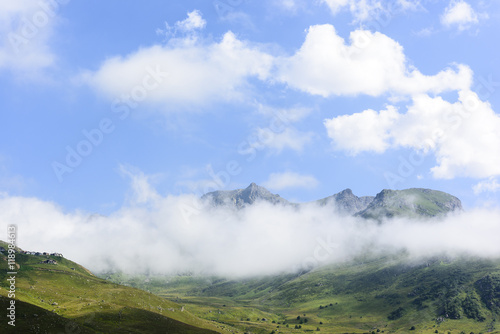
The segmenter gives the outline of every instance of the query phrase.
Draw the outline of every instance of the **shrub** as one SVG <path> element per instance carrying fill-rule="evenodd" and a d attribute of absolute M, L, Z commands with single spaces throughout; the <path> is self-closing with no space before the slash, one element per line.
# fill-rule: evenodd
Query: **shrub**
<path fill-rule="evenodd" d="M 399 307 L 399 308 L 390 313 L 388 317 L 389 320 L 396 320 L 400 318 L 404 315 L 404 309 L 401 307 Z"/>

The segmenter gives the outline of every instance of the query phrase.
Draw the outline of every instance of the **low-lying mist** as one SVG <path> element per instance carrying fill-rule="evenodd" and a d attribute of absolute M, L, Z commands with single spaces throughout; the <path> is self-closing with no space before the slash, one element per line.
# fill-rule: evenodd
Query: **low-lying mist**
<path fill-rule="evenodd" d="M 304 205 L 299 209 L 262 203 L 258 203 L 240 210 L 208 207 L 197 196 L 191 195 L 161 197 L 156 194 L 129 203 L 108 216 L 92 215 L 81 212 L 67 213 L 52 203 L 30 198 L 6 196 L 0 197 L 0 220 L 6 232 L 6 224 L 18 224 L 18 246 L 26 250 L 58 252 L 95 272 L 121 271 L 132 274 L 177 274 L 181 273 L 212 274 L 233 277 L 276 274 L 301 268 L 344 262 L 368 251 L 374 254 L 396 253 L 404 249 L 413 257 L 444 255 L 450 256 L 467 255 L 489 258 L 500 258 L 500 209 L 478 209 L 453 214 L 437 219 L 424 221 L 405 219 L 395 219 L 379 223 L 336 213 L 331 206 Z"/>

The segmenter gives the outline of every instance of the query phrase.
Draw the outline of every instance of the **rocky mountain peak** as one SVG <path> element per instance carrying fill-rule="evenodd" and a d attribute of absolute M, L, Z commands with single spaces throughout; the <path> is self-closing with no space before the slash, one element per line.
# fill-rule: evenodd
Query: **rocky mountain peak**
<path fill-rule="evenodd" d="M 344 214 L 349 214 L 351 215 L 365 209 L 368 205 L 374 198 L 371 196 L 359 197 L 353 194 L 351 189 L 348 188 L 336 194 L 318 201 L 317 202 L 322 206 L 326 205 L 330 205 L 334 206 L 337 211 Z"/>
<path fill-rule="evenodd" d="M 265 188 L 257 185 L 258 184 L 252 182 L 247 188 L 228 191 L 217 191 L 205 194 L 201 198 L 207 200 L 212 203 L 211 204 L 216 206 L 221 205 L 228 205 L 239 209 L 252 204 L 258 201 L 263 201 L 275 204 L 290 204 L 290 203 L 276 194 L 274 194 Z"/>

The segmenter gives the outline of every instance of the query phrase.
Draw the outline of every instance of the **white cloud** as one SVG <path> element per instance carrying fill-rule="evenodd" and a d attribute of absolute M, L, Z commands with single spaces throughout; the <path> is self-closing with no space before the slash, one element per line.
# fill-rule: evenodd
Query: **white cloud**
<path fill-rule="evenodd" d="M 274 0 L 274 4 L 288 12 L 295 13 L 297 10 L 299 6 L 298 1 L 296 0 Z"/>
<path fill-rule="evenodd" d="M 319 183 L 315 177 L 311 175 L 302 175 L 298 173 L 288 171 L 281 173 L 273 173 L 270 175 L 268 180 L 263 183 L 263 186 L 272 190 L 281 191 L 279 190 L 294 188 L 302 188 L 309 189 L 317 187 Z"/>
<path fill-rule="evenodd" d="M 447 7 L 441 17 L 441 21 L 442 25 L 448 28 L 453 27 L 457 27 L 459 31 L 463 31 L 468 29 L 474 25 L 479 23 L 479 18 L 487 17 L 487 14 L 477 14 L 471 6 L 466 2 L 462 0 L 452 0 Z"/>
<path fill-rule="evenodd" d="M 0 69 L 3 68 L 25 72 L 26 74 L 53 65 L 55 60 L 55 56 L 50 48 L 50 39 L 52 35 L 54 27 L 57 21 L 57 12 L 61 5 L 55 1 L 51 3 L 47 2 L 40 2 L 24 0 L 18 1 L 1 1 L 0 6 L 0 46 Z"/>
<path fill-rule="evenodd" d="M 312 142 L 314 135 L 312 132 L 303 132 L 296 129 L 292 124 L 300 121 L 308 116 L 312 111 L 312 109 L 298 106 L 289 108 L 275 108 L 267 105 L 257 104 L 257 112 L 269 118 L 269 123 L 268 127 L 262 128 L 260 127 L 256 128 L 248 139 L 248 144 L 253 151 L 258 150 L 268 149 L 273 153 L 280 153 L 286 149 L 290 149 L 299 152 L 303 151 L 304 147 Z"/>
<path fill-rule="evenodd" d="M 206 25 L 206 21 L 204 20 L 200 11 L 196 10 L 193 11 L 188 13 L 188 18 L 182 21 L 176 22 L 176 26 L 179 30 L 187 32 L 199 29 L 203 29 Z"/>
<path fill-rule="evenodd" d="M 129 200 L 135 204 L 142 204 L 158 200 L 160 196 L 152 186 L 151 183 L 152 180 L 158 178 L 158 176 L 150 176 L 146 175 L 135 167 L 123 165 L 119 165 L 119 170 L 122 175 L 128 177 L 130 180 L 131 189 L 133 194 Z"/>
<path fill-rule="evenodd" d="M 418 36 L 419 37 L 427 37 L 432 35 L 436 33 L 437 31 L 432 27 L 427 27 L 415 32 L 414 31 L 414 35 Z"/>
<path fill-rule="evenodd" d="M 500 190 L 500 184 L 496 178 L 492 177 L 487 180 L 482 181 L 473 186 L 473 190 L 476 195 L 477 195 L 484 192 L 496 192 Z"/>
<path fill-rule="evenodd" d="M 341 9 L 349 4 L 350 1 L 348 0 L 321 0 L 321 2 L 327 5 L 330 9 L 333 14 L 337 14 L 340 10 Z"/>
<path fill-rule="evenodd" d="M 198 30 L 203 30 L 206 26 L 206 21 L 203 19 L 202 14 L 199 10 L 195 10 L 187 13 L 188 17 L 184 20 L 178 21 L 171 27 L 168 22 L 165 22 L 165 29 L 157 29 L 156 32 L 159 35 L 164 35 L 167 40 L 174 37 L 179 33 L 181 33 L 194 41 L 196 38 L 196 34 Z"/>
<path fill-rule="evenodd" d="M 367 21 L 378 17 L 379 13 L 384 10 L 384 8 L 381 1 L 377 0 L 350 0 L 350 10 L 356 21 Z"/>
<path fill-rule="evenodd" d="M 355 155 L 363 151 L 373 151 L 379 153 L 385 152 L 390 145 L 390 131 L 398 120 L 400 115 L 394 107 L 390 106 L 385 110 L 383 110 L 378 113 L 373 110 L 366 110 L 361 113 L 339 116 L 332 119 L 325 120 L 324 124 L 327 130 L 329 136 L 337 149 L 348 151 L 351 154 Z"/>
<path fill-rule="evenodd" d="M 319 0 L 319 2 L 328 6 L 333 15 L 335 15 L 343 9 L 348 9 L 353 17 L 355 22 L 363 22 L 378 19 L 380 15 L 384 14 L 387 17 L 392 17 L 395 13 L 404 12 L 410 10 L 415 11 L 421 7 L 420 0 L 399 0 L 395 1 L 371 0 Z"/>
<path fill-rule="evenodd" d="M 273 56 L 261 47 L 239 39 L 231 32 L 226 33 L 220 42 L 205 43 L 197 38 L 186 37 L 171 39 L 165 46 L 157 45 L 143 48 L 124 57 L 114 57 L 105 61 L 97 71 L 84 73 L 83 77 L 88 83 L 111 98 L 126 103 L 135 93 L 136 99 L 128 104 L 135 103 L 139 99 L 164 105 L 166 110 L 176 110 L 181 105 L 192 107 L 216 101 L 236 101 L 242 99 L 254 90 L 249 79 L 254 78 L 267 83 L 284 83 L 292 88 L 323 97 L 363 94 L 373 96 L 389 94 L 396 98 L 425 93 L 439 94 L 443 92 L 470 88 L 473 73 L 467 65 L 456 64 L 433 75 L 425 75 L 409 64 L 401 45 L 384 34 L 360 29 L 350 33 L 349 44 L 338 35 L 331 24 L 310 26 L 305 40 L 300 49 L 291 56 Z M 149 69 L 157 69 L 162 73 L 159 85 L 147 78 Z M 148 83 L 153 89 L 144 89 L 144 82 Z"/>
<path fill-rule="evenodd" d="M 422 7 L 421 6 L 420 0 L 397 0 L 397 4 L 399 5 L 401 9 L 406 10 L 410 10 L 415 11 Z"/>
<path fill-rule="evenodd" d="M 368 111 L 352 115 L 336 117 L 325 122 L 329 135 L 337 149 L 345 150 L 354 154 L 364 151 L 374 151 L 380 154 L 389 148 L 408 147 L 424 153 L 432 152 L 438 164 L 430 170 L 435 178 L 449 179 L 461 176 L 465 177 L 484 178 L 500 175 L 500 141 L 500 116 L 493 111 L 490 104 L 479 99 L 476 93 L 467 90 L 459 91 L 458 101 L 451 103 L 440 97 L 431 97 L 427 95 L 418 95 L 413 98 L 413 105 L 409 106 L 405 114 L 395 114 L 393 107 L 379 113 Z M 367 123 L 376 124 L 382 129 L 369 131 L 359 131 Z"/>
<path fill-rule="evenodd" d="M 401 45 L 385 35 L 378 32 L 373 33 L 366 30 L 358 30 L 351 32 L 349 45 L 337 34 L 333 25 L 325 25 L 310 26 L 305 42 L 293 56 L 280 58 L 278 62 L 278 79 L 292 87 L 308 93 L 325 97 L 331 96 L 364 94 L 374 96 L 390 93 L 394 95 L 411 95 L 427 92 L 438 94 L 445 91 L 464 89 L 470 87 L 472 79 L 472 71 L 466 65 L 456 65 L 454 69 L 448 68 L 435 75 L 429 76 L 423 74 L 415 68 L 409 65 Z"/>
<path fill-rule="evenodd" d="M 299 107 L 285 108 L 276 108 L 265 105 L 259 104 L 257 106 L 259 113 L 269 117 L 274 120 L 278 121 L 285 124 L 294 123 L 299 121 L 307 117 L 313 110 L 310 108 L 303 107 L 297 106 Z"/>
<path fill-rule="evenodd" d="M 286 149 L 290 149 L 296 151 L 301 152 L 307 144 L 311 143 L 313 138 L 314 134 L 310 132 L 305 133 L 297 130 L 291 127 L 286 127 L 282 132 L 277 132 L 270 128 L 257 128 L 255 136 L 258 140 L 250 145 L 258 149 L 262 149 L 266 148 L 276 153 L 279 153 Z"/>
<path fill-rule="evenodd" d="M 180 105 L 194 106 L 215 101 L 227 101 L 244 98 L 242 94 L 248 87 L 247 79 L 253 76 L 262 80 L 267 80 L 273 61 L 272 57 L 247 43 L 239 40 L 233 33 L 227 32 L 220 42 L 207 44 L 189 38 L 172 40 L 165 46 L 156 45 L 140 49 L 135 52 L 124 57 L 116 57 L 109 59 L 103 63 L 98 71 L 85 73 L 84 78 L 89 84 L 113 99 L 125 100 L 142 89 L 145 94 L 141 97 L 143 101 L 163 104 L 166 110 L 175 110 Z M 151 76 L 148 69 L 157 69 L 161 74 L 159 80 L 146 79 Z M 144 90 L 145 82 L 152 87 Z"/>

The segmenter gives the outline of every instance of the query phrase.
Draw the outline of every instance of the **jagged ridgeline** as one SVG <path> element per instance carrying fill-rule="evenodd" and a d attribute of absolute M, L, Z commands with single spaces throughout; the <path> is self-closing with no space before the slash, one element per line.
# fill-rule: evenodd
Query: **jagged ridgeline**
<path fill-rule="evenodd" d="M 223 206 L 240 209 L 258 202 L 266 202 L 277 205 L 292 206 L 298 208 L 305 205 L 316 204 L 322 206 L 330 206 L 340 213 L 371 219 L 381 220 L 385 218 L 400 217 L 433 217 L 442 215 L 462 209 L 461 201 L 456 197 L 440 191 L 418 188 L 402 190 L 383 190 L 375 196 L 365 196 L 359 197 L 353 194 L 352 189 L 346 189 L 334 195 L 309 203 L 293 203 L 271 192 L 265 188 L 252 183 L 247 188 L 227 191 L 216 191 L 205 194 L 202 198 L 213 206 Z"/>
<path fill-rule="evenodd" d="M 274 204 L 293 205 L 293 204 L 276 194 L 273 194 L 265 188 L 257 185 L 255 183 L 251 183 L 247 188 L 228 191 L 217 191 L 208 193 L 202 196 L 202 199 L 208 201 L 215 206 L 231 206 L 240 209 L 248 205 L 254 204 L 255 202 L 264 201 Z"/>

